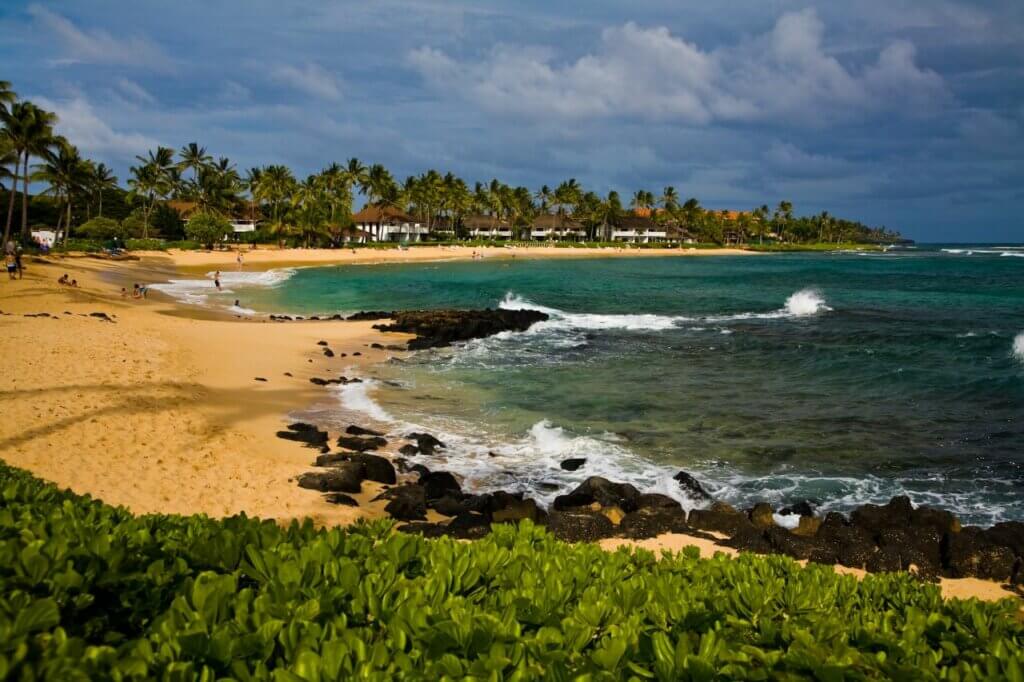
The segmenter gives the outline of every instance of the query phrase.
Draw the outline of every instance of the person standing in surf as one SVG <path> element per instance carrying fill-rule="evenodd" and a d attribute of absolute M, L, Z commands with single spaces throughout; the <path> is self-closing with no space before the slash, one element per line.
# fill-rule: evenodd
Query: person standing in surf
<path fill-rule="evenodd" d="M 214 276 L 214 280 L 215 286 L 218 291 L 221 291 L 220 272 L 221 271 L 216 271 Z"/>

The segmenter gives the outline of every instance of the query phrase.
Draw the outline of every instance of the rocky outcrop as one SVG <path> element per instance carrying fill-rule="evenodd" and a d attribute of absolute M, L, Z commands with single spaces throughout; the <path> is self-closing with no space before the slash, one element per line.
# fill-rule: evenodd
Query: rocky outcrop
<path fill-rule="evenodd" d="M 426 495 L 423 487 L 415 484 L 393 487 L 378 496 L 373 500 L 389 500 L 384 509 L 390 516 L 396 519 L 407 521 L 424 520 L 426 516 Z"/>
<path fill-rule="evenodd" d="M 602 507 L 616 507 L 627 513 L 635 511 L 638 507 L 640 495 L 639 491 L 631 484 L 615 483 L 601 477 L 594 476 L 587 479 L 575 489 L 566 495 L 562 495 L 555 498 L 553 506 L 555 510 L 561 511 L 590 506 L 596 504 Z"/>
<path fill-rule="evenodd" d="M 711 497 L 696 478 L 684 471 L 679 471 L 673 478 L 680 486 L 690 499 L 699 502 L 710 501 Z"/>
<path fill-rule="evenodd" d="M 426 455 L 433 455 L 436 449 L 445 449 L 445 444 L 431 434 L 425 433 L 414 432 L 406 435 L 406 439 L 413 440 L 417 443 L 416 447 L 419 452 Z"/>
<path fill-rule="evenodd" d="M 582 467 L 587 462 L 586 458 L 570 458 L 562 461 L 560 464 L 560 468 L 567 471 L 575 471 Z"/>
<path fill-rule="evenodd" d="M 337 440 L 337 446 L 358 452 L 364 452 L 381 448 L 387 445 L 387 440 L 379 436 L 348 436 L 342 435 Z"/>
<path fill-rule="evenodd" d="M 309 447 L 320 448 L 326 446 L 328 439 L 328 432 L 319 430 L 315 425 L 299 422 L 289 424 L 286 430 L 276 432 L 277 437 L 284 439 L 302 443 Z"/>
<path fill-rule="evenodd" d="M 361 482 L 363 478 L 362 466 L 354 463 L 343 463 L 338 466 L 322 472 L 308 472 L 299 476 L 298 483 L 299 487 L 325 492 L 334 492 L 357 493 L 361 491 Z"/>
<path fill-rule="evenodd" d="M 399 311 L 381 315 L 394 321 L 390 324 L 378 324 L 373 327 L 386 332 L 399 332 L 417 335 L 408 344 L 409 350 L 415 350 L 448 346 L 456 342 L 485 337 L 507 331 L 524 331 L 537 322 L 547 320 L 549 315 L 535 310 L 447 310 Z M 367 317 L 362 317 L 349 319 L 380 319 Z"/>

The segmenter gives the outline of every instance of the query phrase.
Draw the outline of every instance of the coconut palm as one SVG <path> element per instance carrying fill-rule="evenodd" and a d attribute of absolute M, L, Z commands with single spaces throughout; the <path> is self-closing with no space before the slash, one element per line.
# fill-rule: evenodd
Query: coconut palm
<path fill-rule="evenodd" d="M 206 151 L 205 147 L 201 147 L 195 142 L 191 142 L 179 151 L 179 155 L 181 159 L 179 166 L 182 171 L 191 169 L 193 174 L 192 178 L 193 182 L 197 182 L 200 170 L 212 162 L 212 157 Z"/>
<path fill-rule="evenodd" d="M 64 203 L 63 228 L 63 240 L 66 245 L 72 226 L 72 215 L 74 199 L 79 195 L 88 194 L 93 171 L 92 164 L 81 157 L 78 149 L 61 138 L 55 151 L 47 153 L 43 158 L 43 163 L 36 166 L 32 179 L 38 181 L 46 182 L 49 186 L 43 193 L 52 194 L 58 201 Z M 58 231 L 61 227 L 61 219 L 58 219 Z"/>
<path fill-rule="evenodd" d="M 21 231 L 22 241 L 27 241 L 28 233 L 28 204 L 29 164 L 32 156 L 39 157 L 48 152 L 55 142 L 53 128 L 57 119 L 55 114 L 48 112 L 29 102 L 16 102 L 9 107 L 0 108 L 0 120 L 3 124 L 2 134 L 16 154 L 21 164 L 23 185 Z M 3 240 L 5 245 L 10 237 L 16 188 L 16 181 L 9 202 L 8 215 Z"/>
<path fill-rule="evenodd" d="M 101 218 L 103 214 L 103 192 L 116 189 L 118 180 L 111 169 L 103 163 L 99 163 L 92 166 L 92 172 L 88 183 L 90 192 L 96 196 L 98 200 L 98 214 Z"/>
<path fill-rule="evenodd" d="M 538 191 L 535 196 L 539 204 L 539 208 L 542 213 L 547 213 L 553 199 L 553 192 L 547 185 L 543 185 Z"/>
<path fill-rule="evenodd" d="M 17 99 L 17 95 L 11 88 L 12 84 L 8 81 L 0 80 L 0 109 L 6 109 L 8 104 L 13 104 Z"/>
<path fill-rule="evenodd" d="M 580 202 L 582 195 L 582 191 L 578 182 L 575 178 L 572 178 L 562 183 L 555 189 L 553 197 L 559 215 L 564 215 L 568 207 L 574 207 Z"/>
<path fill-rule="evenodd" d="M 679 207 L 679 196 L 676 190 L 673 186 L 668 186 L 664 188 L 660 201 L 664 209 L 670 213 L 674 212 Z"/>
<path fill-rule="evenodd" d="M 399 202 L 400 194 L 398 187 L 389 171 L 382 164 L 375 164 L 368 169 L 366 182 L 363 186 L 363 192 L 366 196 L 368 203 L 383 208 L 388 205 L 393 206 Z"/>
<path fill-rule="evenodd" d="M 349 184 L 350 190 L 357 188 L 365 195 L 368 187 L 368 179 L 367 168 L 356 158 L 350 158 L 345 167 L 346 179 Z"/>

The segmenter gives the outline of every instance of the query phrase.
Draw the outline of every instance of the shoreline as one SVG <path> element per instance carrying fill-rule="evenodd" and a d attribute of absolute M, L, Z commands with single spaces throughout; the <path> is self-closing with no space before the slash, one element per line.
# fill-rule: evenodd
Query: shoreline
<path fill-rule="evenodd" d="M 225 516 L 239 512 L 284 521 L 308 517 L 319 525 L 338 525 L 385 516 L 383 501 L 371 502 L 382 487 L 371 482 L 356 496 L 358 508 L 329 504 L 317 492 L 299 488 L 294 479 L 310 468 L 316 453 L 272 436 L 289 422 L 286 416 L 335 399 L 308 379 L 365 369 L 386 359 L 392 351 L 368 348 L 372 342 L 390 346 L 404 337 L 371 329 L 373 322 L 308 321 L 278 325 L 262 318 L 246 319 L 154 297 L 146 301 L 123 300 L 115 292 L 134 281 L 152 281 L 153 274 L 180 274 L 182 265 L 144 256 L 140 261 L 108 261 L 101 259 L 29 259 L 26 281 L 5 284 L 0 293 L 1 318 L 5 356 L 15 358 L 13 380 L 2 396 L 4 412 L 21 430 L 0 441 L 0 457 L 59 485 L 141 513 L 155 512 Z M 731 550 L 694 536 L 672 534 L 648 540 L 602 540 L 607 548 L 627 545 L 658 550 L 697 546 L 704 554 Z M 946 596 L 1013 596 L 995 583 L 973 579 L 942 580 Z M 82 284 L 80 289 L 59 288 L 55 279 L 66 269 Z M 338 356 L 326 358 L 317 342 L 325 339 Z M 94 312 L 108 312 L 113 322 L 89 316 Z M 23 317 L 46 311 L 57 318 Z M 280 263 L 269 257 L 260 266 Z M 234 251 L 218 254 L 233 260 Z"/>

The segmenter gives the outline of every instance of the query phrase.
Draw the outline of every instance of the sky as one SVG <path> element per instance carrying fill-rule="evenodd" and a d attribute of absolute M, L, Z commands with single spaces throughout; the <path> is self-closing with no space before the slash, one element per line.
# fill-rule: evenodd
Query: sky
<path fill-rule="evenodd" d="M 595 191 L 648 189 L 658 194 L 667 184 L 709 208 L 745 209 L 789 199 L 801 215 L 822 211 L 897 230 L 920 241 L 1023 242 L 1024 226 L 1024 1 L 883 0 L 837 2 L 642 0 L 615 2 L 376 0 L 337 3 L 326 0 L 138 0 L 3 1 L 0 10 L 0 79 L 11 80 L 17 93 L 58 113 L 58 129 L 91 158 L 113 165 L 123 183 L 135 156 L 161 144 L 178 149 L 193 140 L 245 168 L 283 162 L 301 176 L 352 157 L 386 165 L 399 180 L 432 168 L 455 172 L 470 182 L 497 179 L 534 189 L 573 177 Z"/>

